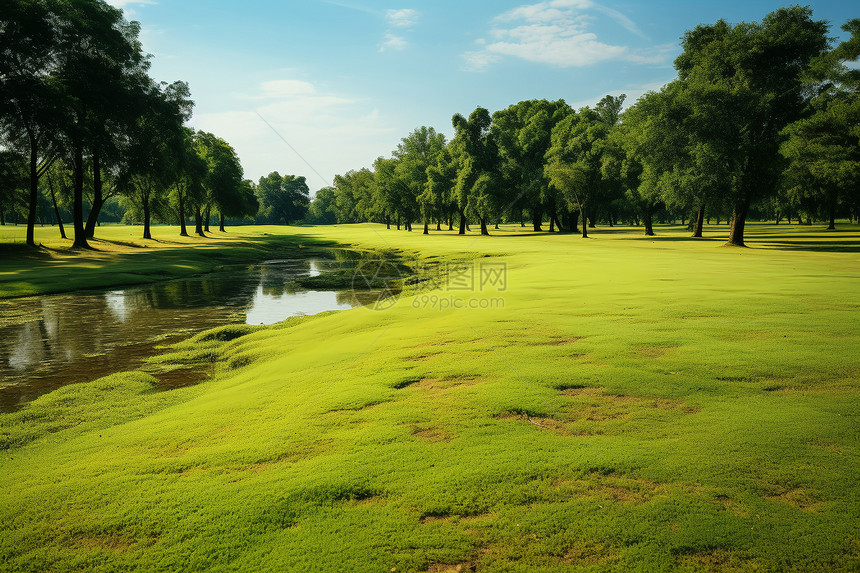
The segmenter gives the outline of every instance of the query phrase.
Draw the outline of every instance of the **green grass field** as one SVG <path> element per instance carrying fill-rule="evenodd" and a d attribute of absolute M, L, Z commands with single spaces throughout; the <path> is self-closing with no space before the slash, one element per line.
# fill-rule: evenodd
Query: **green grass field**
<path fill-rule="evenodd" d="M 155 361 L 214 361 L 215 375 L 198 386 L 154 393 L 150 375 L 135 371 L 61 389 L 0 420 L 0 569 L 7 571 L 531 571 L 857 571 L 860 567 L 858 380 L 860 376 L 860 227 L 828 233 L 817 228 L 751 225 L 748 249 L 721 248 L 726 227 L 705 229 L 712 239 L 691 240 L 681 228 L 660 228 L 655 239 L 621 227 L 592 237 L 533 235 L 511 227 L 490 238 L 397 232 L 374 224 L 314 228 L 243 228 L 206 242 L 207 250 L 188 248 L 199 241 L 116 246 L 138 230 L 104 228 L 112 245 L 79 261 L 55 241 L 34 257 L 10 246 L 0 264 L 0 291 L 4 296 L 54 291 L 61 276 L 76 286 L 110 285 L 114 271 L 146 281 L 154 268 L 196 273 L 279 249 L 335 243 L 373 250 L 397 250 L 417 268 L 466 260 L 476 270 L 473 286 L 453 268 L 435 291 L 408 290 L 389 309 L 360 309 L 289 321 L 269 328 L 229 327 L 198 335 Z M 505 281 L 479 281 L 483 273 L 502 271 Z M 175 229 L 158 228 L 157 239 L 170 241 Z"/>

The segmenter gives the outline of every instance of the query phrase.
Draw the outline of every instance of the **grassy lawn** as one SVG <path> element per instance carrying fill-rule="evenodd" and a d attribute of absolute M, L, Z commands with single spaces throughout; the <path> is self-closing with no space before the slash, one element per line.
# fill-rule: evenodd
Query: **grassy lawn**
<path fill-rule="evenodd" d="M 90 241 L 93 250 L 83 251 L 71 249 L 72 240 L 62 240 L 56 227 L 36 227 L 36 242 L 42 246 L 34 250 L 25 246 L 26 226 L 0 226 L 0 298 L 34 295 L 82 289 L 128 285 L 169 279 L 219 270 L 227 266 L 255 263 L 268 258 L 299 256 L 299 249 L 312 246 L 300 230 L 286 234 L 278 227 L 230 227 L 226 233 L 217 232 L 217 225 L 206 238 L 178 236 L 178 227 L 152 226 L 153 240 L 142 240 L 142 228 L 120 225 L 107 225 L 97 228 L 96 239 Z"/>
<path fill-rule="evenodd" d="M 418 267 L 469 261 L 476 280 L 452 267 L 436 291 L 407 291 L 390 308 L 331 313 L 266 327 L 226 327 L 183 342 L 159 360 L 214 360 L 217 375 L 198 386 L 154 393 L 150 376 L 136 371 L 61 389 L 0 420 L 0 569 L 11 571 L 665 571 L 857 571 L 860 565 L 858 380 L 860 376 L 860 227 L 828 233 L 817 228 L 751 225 L 749 249 L 720 248 L 725 239 L 689 240 L 681 228 L 659 229 L 655 239 L 629 229 L 605 230 L 587 241 L 575 236 L 531 235 L 511 226 L 489 238 L 387 231 L 377 224 L 311 228 L 242 228 L 192 249 L 170 229 L 156 228 L 160 242 L 143 248 L 124 245 L 137 230 L 105 227 L 100 251 L 79 260 L 55 242 L 27 260 L 12 246 L 0 261 L 0 291 L 4 296 L 60 290 L 60 282 L 78 287 L 114 284 L 112 276 L 147 278 L 158 268 L 168 273 L 201 272 L 279 249 L 334 242 L 369 249 L 399 250 Z"/>

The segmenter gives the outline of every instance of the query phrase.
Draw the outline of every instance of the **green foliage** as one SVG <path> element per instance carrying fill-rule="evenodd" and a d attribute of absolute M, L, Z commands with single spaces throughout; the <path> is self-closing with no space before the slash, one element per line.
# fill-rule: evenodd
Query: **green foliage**
<path fill-rule="evenodd" d="M 318 190 L 310 203 L 307 215 L 305 217 L 304 221 L 309 224 L 320 225 L 329 225 L 334 224 L 338 221 L 336 207 L 337 195 L 334 187 L 325 187 Z"/>
<path fill-rule="evenodd" d="M 365 168 L 358 171 L 350 171 L 343 175 L 337 175 L 334 180 L 335 196 L 334 210 L 336 215 L 337 222 L 348 223 L 363 221 L 380 221 L 384 215 L 384 209 L 373 171 Z"/>
<path fill-rule="evenodd" d="M 454 192 L 457 197 L 460 213 L 474 215 L 480 222 L 482 235 L 487 233 L 487 222 L 492 218 L 496 218 L 505 207 L 506 194 L 501 175 L 498 146 L 495 137 L 491 132 L 492 118 L 485 108 L 478 107 L 470 115 L 468 119 L 459 114 L 453 115 L 452 122 L 455 132 L 451 145 L 452 156 L 457 165 L 457 179 Z"/>
<path fill-rule="evenodd" d="M 833 229 L 837 212 L 855 210 L 860 203 L 860 127 L 860 96 L 855 92 L 820 98 L 814 115 L 786 127 L 788 138 L 782 148 L 782 153 L 789 161 L 790 166 L 785 175 L 788 196 L 792 203 L 809 211 L 821 210 Z"/>
<path fill-rule="evenodd" d="M 428 182 L 428 169 L 438 165 L 440 157 L 446 146 L 446 140 L 444 135 L 436 132 L 432 127 L 423 126 L 416 129 L 401 141 L 393 155 L 396 160 L 395 175 L 397 179 L 403 182 L 404 196 L 401 200 L 398 212 L 411 221 L 420 214 L 424 214 L 425 223 L 434 213 L 432 206 L 437 203 L 432 196 L 428 198 L 424 195 Z"/>
<path fill-rule="evenodd" d="M 563 118 L 552 130 L 551 145 L 546 154 L 546 173 L 553 186 L 560 192 L 568 207 L 580 211 L 583 223 L 583 232 L 585 237 L 587 224 L 586 217 L 595 218 L 590 209 L 593 204 L 605 199 L 609 194 L 614 179 L 609 176 L 613 173 L 602 168 L 614 149 L 610 145 L 609 135 L 617 124 L 625 96 L 616 97 L 607 96 L 593 109 L 586 107 Z"/>
<path fill-rule="evenodd" d="M 757 199 L 774 193 L 782 166 L 779 159 L 780 131 L 800 117 L 806 104 L 803 77 L 811 62 L 825 53 L 828 47 L 826 22 L 813 20 L 811 9 L 797 6 L 778 10 L 766 16 L 761 23 L 743 23 L 732 26 L 722 20 L 711 26 L 701 25 L 685 34 L 682 44 L 684 51 L 675 64 L 679 74 L 679 94 L 690 110 L 686 121 L 696 168 L 706 173 L 718 171 L 727 184 L 715 185 L 711 190 L 714 197 L 733 206 L 735 223 L 730 240 L 731 244 L 743 245 L 743 227 L 750 204 Z"/>
<path fill-rule="evenodd" d="M 310 203 L 308 187 L 304 176 L 287 175 L 282 176 L 276 171 L 260 179 L 256 189 L 256 193 L 260 203 L 261 213 L 268 222 L 277 224 L 282 223 L 288 225 L 303 218 L 307 212 Z"/>
<path fill-rule="evenodd" d="M 856 212 L 860 202 L 860 119 L 860 86 L 855 71 L 847 67 L 847 62 L 856 62 L 860 53 L 860 20 L 854 19 L 842 28 L 852 33 L 852 37 L 820 57 L 812 68 L 811 78 L 820 93 L 812 102 L 812 114 L 788 126 L 783 133 L 788 137 L 780 150 L 790 163 L 784 179 L 787 197 L 794 205 L 808 212 L 821 211 L 829 220 L 831 229 L 835 227 L 835 218 L 838 212 Z"/>
<path fill-rule="evenodd" d="M 455 137 L 434 161 L 411 161 L 404 145 L 392 158 L 379 158 L 374 164 L 372 191 L 357 193 L 350 174 L 334 181 L 337 222 L 387 221 L 394 217 L 408 229 L 417 217 L 440 223 L 458 213 L 462 233 L 470 220 L 478 220 L 484 233 L 488 221 L 522 221 L 525 212 L 531 213 L 534 231 L 540 231 L 547 215 L 553 226 L 575 227 L 580 217 L 592 225 L 602 220 L 612 226 L 620 217 L 632 222 L 645 221 L 646 233 L 652 233 L 652 217 L 684 220 L 698 214 L 700 225 L 713 216 L 733 219 L 729 243 L 742 245 L 744 224 L 749 215 L 762 216 L 785 211 L 786 206 L 777 195 L 777 187 L 788 163 L 779 152 L 789 125 L 809 115 L 812 98 L 849 85 L 856 91 L 858 74 L 849 64 L 860 54 L 857 19 L 844 25 L 853 38 L 831 49 L 826 22 L 813 20 L 811 9 L 798 6 L 776 10 L 757 22 L 732 25 L 722 20 L 690 30 L 682 38 L 683 53 L 675 60 L 679 77 L 656 93 L 647 93 L 622 116 L 623 97 L 606 96 L 594 107 L 574 112 L 564 101 L 528 100 L 493 113 L 479 107 L 467 118 L 458 114 L 453 117 Z M 805 196 L 803 210 L 821 213 L 828 199 L 810 188 L 807 177 L 801 187 L 793 186 L 792 197 Z M 857 216 L 855 200 L 840 202 L 842 215 Z M 429 128 L 420 128 L 405 139 L 428 140 Z M 372 207 L 357 208 L 358 202 L 365 199 Z"/>
<path fill-rule="evenodd" d="M 493 114 L 492 132 L 499 149 L 500 170 L 509 192 L 508 201 L 514 209 L 529 209 L 536 220 L 538 229 L 544 206 L 554 215 L 561 201 L 556 195 L 556 189 L 550 185 L 544 170 L 545 157 L 550 147 L 552 130 L 561 120 L 571 114 L 573 110 L 563 101 L 531 100 L 521 102 Z"/>
<path fill-rule="evenodd" d="M 28 177 L 26 166 L 26 159 L 13 151 L 5 150 L 0 152 L 0 217 L 5 217 L 7 213 L 14 211 L 25 213 L 25 199 L 21 190 L 27 187 Z"/>
<path fill-rule="evenodd" d="M 195 146 L 199 155 L 206 163 L 208 168 L 203 181 L 203 186 L 206 192 L 206 203 L 216 209 L 222 217 L 240 217 L 256 214 L 259 206 L 248 185 L 244 183 L 243 170 L 235 151 L 226 141 L 210 133 L 198 131 L 195 135 Z"/>

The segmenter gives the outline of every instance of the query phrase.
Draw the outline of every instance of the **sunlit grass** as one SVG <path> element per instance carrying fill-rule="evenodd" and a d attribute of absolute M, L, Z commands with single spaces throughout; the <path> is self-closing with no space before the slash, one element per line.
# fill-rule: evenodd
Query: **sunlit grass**
<path fill-rule="evenodd" d="M 61 239 L 56 227 L 36 227 L 36 240 L 41 248 L 31 249 L 24 245 L 26 227 L 0 226 L 0 293 L 0 297 L 22 296 L 71 290 L 134 284 L 174 278 L 213 271 L 229 265 L 248 264 L 270 257 L 295 257 L 303 244 L 300 235 L 286 236 L 272 227 L 232 227 L 225 233 L 215 231 L 203 238 L 195 236 L 179 237 L 177 227 L 156 226 L 152 228 L 153 240 L 142 240 L 140 227 L 109 225 L 98 227 L 95 240 L 90 240 L 91 250 L 72 249 L 71 239 Z"/>
<path fill-rule="evenodd" d="M 279 230 L 307 242 L 330 241 L 371 249 L 397 249 L 420 263 L 474 260 L 507 265 L 506 283 L 455 291 L 445 280 L 434 293 L 406 291 L 393 307 L 377 311 L 362 308 L 263 327 L 229 327 L 198 335 L 151 362 L 151 368 L 205 363 L 214 375 L 197 387 L 154 393 L 149 375 L 134 373 L 65 388 L 35 401 L 17 413 L 0 416 L 0 470 L 7 486 L 0 495 L 0 555 L 9 570 L 295 571 L 853 571 L 860 565 L 857 510 L 859 325 L 860 230 L 855 225 L 840 233 L 784 226 L 751 226 L 749 249 L 721 248 L 721 240 L 691 241 L 682 228 L 662 228 L 654 239 L 627 228 L 585 240 L 573 235 L 535 236 L 513 225 L 488 238 L 386 231 L 382 225 Z M 430 294 L 444 300 L 500 299 L 503 305 L 484 310 L 430 305 Z M 264 230 L 230 230 L 250 242 Z"/>

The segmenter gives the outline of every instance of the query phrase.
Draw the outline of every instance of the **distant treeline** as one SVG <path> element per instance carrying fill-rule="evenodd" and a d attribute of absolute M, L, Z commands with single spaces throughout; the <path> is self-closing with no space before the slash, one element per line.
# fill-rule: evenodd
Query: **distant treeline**
<path fill-rule="evenodd" d="M 391 158 L 378 158 L 371 169 L 363 169 L 335 177 L 334 186 L 318 190 L 306 220 L 316 223 L 375 221 L 409 229 L 420 220 L 425 233 L 445 227 L 465 233 L 471 222 L 484 234 L 497 222 L 528 222 L 538 232 L 548 220 L 550 230 L 586 231 L 597 222 L 643 224 L 646 234 L 652 234 L 653 219 L 691 221 L 691 229 L 700 237 L 704 220 L 732 221 L 729 243 L 743 245 L 744 223 L 750 215 L 777 220 L 826 219 L 833 228 L 836 217 L 860 217 L 860 71 L 845 66 L 860 54 L 860 19 L 850 20 L 843 28 L 852 38 L 834 47 L 829 40 L 827 22 L 813 20 L 809 8 L 794 7 L 776 10 L 759 23 L 701 25 L 683 36 L 683 52 L 675 61 L 678 77 L 658 92 L 650 92 L 622 112 L 624 97 L 607 96 L 595 106 L 574 110 L 563 101 L 527 100 L 491 114 L 480 106 L 467 117 L 453 116 L 454 137 L 450 142 L 432 128 L 420 127 L 403 139 Z"/>

